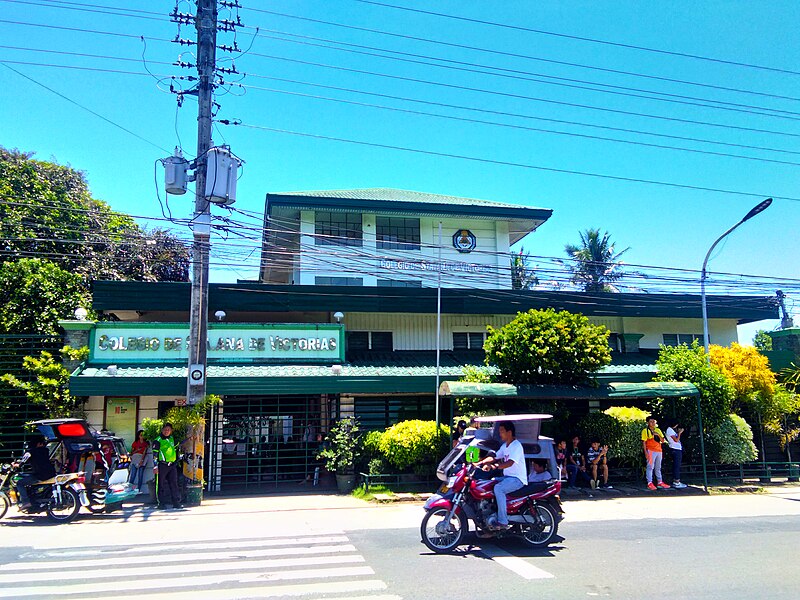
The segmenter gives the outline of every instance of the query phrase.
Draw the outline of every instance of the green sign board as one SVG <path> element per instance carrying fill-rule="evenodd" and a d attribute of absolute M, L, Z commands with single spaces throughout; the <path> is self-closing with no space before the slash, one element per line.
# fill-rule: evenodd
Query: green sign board
<path fill-rule="evenodd" d="M 209 363 L 286 362 L 312 364 L 328 364 L 344 362 L 343 326 L 336 324 L 278 324 L 218 323 L 208 326 L 207 353 Z M 181 363 L 188 361 L 189 329 L 187 324 L 163 323 L 126 323 L 98 322 L 90 335 L 90 363 L 99 364 L 160 363 Z"/>

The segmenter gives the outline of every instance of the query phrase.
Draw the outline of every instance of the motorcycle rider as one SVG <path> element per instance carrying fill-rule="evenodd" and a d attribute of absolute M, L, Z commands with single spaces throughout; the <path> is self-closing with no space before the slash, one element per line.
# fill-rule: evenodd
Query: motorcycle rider
<path fill-rule="evenodd" d="M 475 464 L 485 471 L 495 469 L 503 469 L 503 475 L 494 478 L 497 482 L 493 489 L 497 501 L 498 511 L 498 522 L 496 528 L 502 530 L 509 529 L 507 510 L 507 495 L 521 488 L 527 484 L 527 471 L 523 448 L 521 444 L 515 437 L 515 424 L 509 420 L 498 423 L 498 432 L 504 444 L 498 450 L 495 457 L 488 457 Z"/>
<path fill-rule="evenodd" d="M 33 484 L 51 479 L 57 474 L 51 462 L 45 439 L 42 435 L 37 435 L 30 439 L 28 443 L 28 450 L 21 458 L 18 462 L 13 463 L 14 468 L 19 468 L 23 465 L 30 464 L 33 472 L 23 475 L 19 480 L 17 486 L 17 490 L 19 494 L 19 509 L 25 510 L 31 507 L 27 488 Z"/>

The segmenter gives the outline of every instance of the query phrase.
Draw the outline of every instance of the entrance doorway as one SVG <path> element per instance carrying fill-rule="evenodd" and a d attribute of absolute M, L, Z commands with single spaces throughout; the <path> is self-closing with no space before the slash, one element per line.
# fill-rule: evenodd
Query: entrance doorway
<path fill-rule="evenodd" d="M 321 448 L 321 441 L 328 433 L 331 421 L 339 415 L 338 395 L 313 395 L 226 396 L 211 420 L 212 426 L 209 479 L 211 490 L 225 492 L 302 490 L 299 485 L 314 487 L 315 480 L 319 484 L 322 469 L 316 456 Z"/>

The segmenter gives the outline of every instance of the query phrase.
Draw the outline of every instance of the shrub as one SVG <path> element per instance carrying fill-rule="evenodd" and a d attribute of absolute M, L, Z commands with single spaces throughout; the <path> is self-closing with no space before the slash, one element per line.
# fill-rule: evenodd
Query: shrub
<path fill-rule="evenodd" d="M 367 461 L 375 458 L 380 458 L 380 441 L 384 433 L 383 431 L 369 431 L 363 436 L 364 457 Z"/>
<path fill-rule="evenodd" d="M 733 386 L 725 375 L 715 367 L 709 364 L 703 348 L 696 341 L 690 346 L 683 344 L 673 347 L 661 346 L 657 360 L 658 374 L 655 381 L 684 381 L 693 383 L 698 389 L 700 393 L 703 422 L 706 429 L 711 430 L 721 424 L 730 412 L 735 393 Z M 658 399 L 653 403 L 654 411 L 660 414 L 673 414 L 686 425 L 697 423 L 697 398 L 689 398 Z"/>
<path fill-rule="evenodd" d="M 644 456 L 642 448 L 641 433 L 646 426 L 646 419 L 649 413 L 638 408 L 632 407 L 612 407 L 604 411 L 605 414 L 616 419 L 621 429 L 619 442 L 609 448 L 609 457 L 617 459 L 620 463 L 629 465 L 635 468 L 641 468 L 644 464 Z"/>
<path fill-rule="evenodd" d="M 577 425 L 578 432 L 584 442 L 590 443 L 593 438 L 598 438 L 602 444 L 607 444 L 612 448 L 618 446 L 623 432 L 623 427 L 620 421 L 615 417 L 603 412 L 592 412 L 581 418 Z"/>
<path fill-rule="evenodd" d="M 334 424 L 326 438 L 329 445 L 319 453 L 318 458 L 325 460 L 327 470 L 339 474 L 345 474 L 352 473 L 363 452 L 363 442 L 357 418 L 353 417 L 344 417 Z"/>
<path fill-rule="evenodd" d="M 752 430 L 749 424 L 740 416 L 733 414 L 729 414 L 710 433 L 710 440 L 712 444 L 712 454 L 717 462 L 724 464 L 739 464 L 757 459 L 758 453 L 753 440 Z"/>
<path fill-rule="evenodd" d="M 368 474 L 372 476 L 379 475 L 386 473 L 388 469 L 388 465 L 386 461 L 382 458 L 372 458 L 369 462 L 367 466 L 367 470 Z"/>
<path fill-rule="evenodd" d="M 532 310 L 517 315 L 515 319 L 500 329 L 488 328 L 489 333 L 485 346 L 487 364 L 497 367 L 498 371 L 494 381 L 516 384 L 580 384 L 588 382 L 591 374 L 610 363 L 611 359 L 608 341 L 609 330 L 605 326 L 593 325 L 584 315 L 550 309 Z"/>
<path fill-rule="evenodd" d="M 396 424 L 389 428 L 382 434 L 379 444 L 381 454 L 393 467 L 403 470 L 423 464 L 434 464 L 447 452 L 450 435 L 448 429 L 445 425 L 436 426 L 435 421 L 408 420 Z"/>

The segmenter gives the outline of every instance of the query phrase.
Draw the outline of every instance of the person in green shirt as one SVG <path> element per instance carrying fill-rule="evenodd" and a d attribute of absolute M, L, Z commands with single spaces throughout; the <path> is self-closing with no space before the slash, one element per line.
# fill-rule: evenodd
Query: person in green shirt
<path fill-rule="evenodd" d="M 153 452 L 156 462 L 154 470 L 156 477 L 157 500 L 161 508 L 165 508 L 169 503 L 174 509 L 182 508 L 177 480 L 177 448 L 172 433 L 173 429 L 172 424 L 167 422 L 163 426 L 160 434 L 153 444 Z"/>

